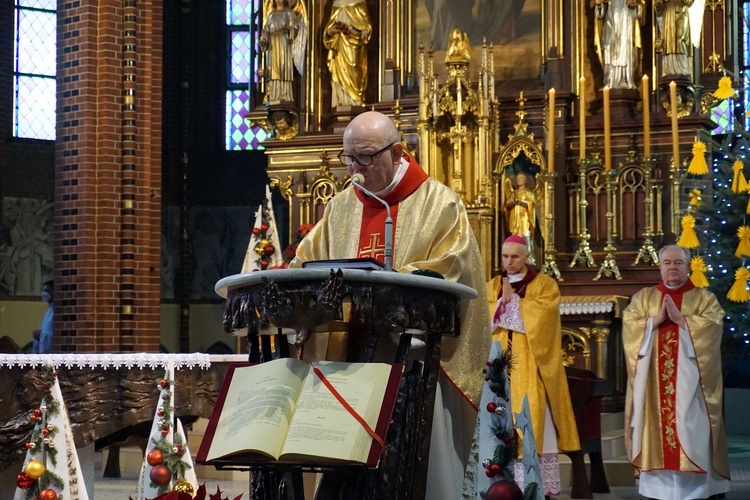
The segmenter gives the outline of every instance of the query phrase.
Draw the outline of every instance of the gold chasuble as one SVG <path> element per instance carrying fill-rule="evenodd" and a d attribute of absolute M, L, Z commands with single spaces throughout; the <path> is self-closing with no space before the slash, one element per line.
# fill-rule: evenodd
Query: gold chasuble
<path fill-rule="evenodd" d="M 623 340 L 628 380 L 626 399 L 626 444 L 629 460 L 640 471 L 673 471 L 705 474 L 711 468 L 722 477 L 729 479 L 728 453 L 722 414 L 722 366 L 720 352 L 723 311 L 714 295 L 706 290 L 696 287 L 688 281 L 678 289 L 670 289 L 663 284 L 645 289 L 635 294 L 623 314 Z M 657 316 L 665 294 L 669 294 L 686 319 L 687 327 L 682 329 L 668 319 L 657 330 L 651 327 L 653 318 Z"/>
<path fill-rule="evenodd" d="M 464 206 L 458 194 L 444 184 L 428 176 L 413 158 L 405 157 L 409 164 L 405 175 L 392 191 L 383 198 L 390 206 L 394 223 L 393 270 L 398 272 L 409 273 L 417 269 L 433 270 L 443 275 L 445 279 L 469 286 L 477 290 L 479 297 L 474 300 L 461 300 L 460 337 L 443 337 L 441 365 L 446 374 L 474 406 L 478 405 L 484 380 L 482 374 L 490 344 L 489 319 L 486 307 L 483 264 Z M 290 266 L 299 267 L 304 261 L 366 257 L 374 257 L 383 261 L 385 243 L 384 239 L 385 207 L 353 187 L 349 187 L 337 195 L 327 204 L 322 218 L 299 244 L 296 257 Z"/>
<path fill-rule="evenodd" d="M 564 452 L 580 450 L 580 444 L 566 376 L 562 361 L 561 324 L 559 309 L 560 294 L 556 281 L 547 275 L 540 274 L 532 267 L 527 265 L 527 272 L 522 281 L 511 284 L 520 297 L 519 306 L 526 333 L 513 332 L 501 327 L 495 328 L 492 333 L 493 340 L 500 340 L 503 350 L 508 349 L 508 341 L 512 333 L 512 345 L 513 365 L 510 373 L 511 405 L 514 413 L 520 413 L 523 397 L 527 394 L 538 455 L 543 455 L 545 413 L 547 402 L 557 433 L 558 450 Z M 502 278 L 508 274 L 504 273 L 487 282 L 489 311 L 495 312 L 502 287 Z"/>

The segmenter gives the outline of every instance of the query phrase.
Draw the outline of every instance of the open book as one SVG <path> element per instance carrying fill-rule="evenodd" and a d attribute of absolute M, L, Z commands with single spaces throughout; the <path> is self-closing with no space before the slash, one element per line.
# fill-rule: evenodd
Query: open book
<path fill-rule="evenodd" d="M 317 368 L 340 395 L 380 438 L 384 441 L 395 403 L 404 366 L 398 364 L 322 362 L 311 363 L 291 358 L 284 358 L 253 365 L 230 365 L 195 461 L 217 465 L 238 465 L 279 461 L 314 467 L 339 463 L 363 464 L 369 467 L 376 467 L 382 451 L 381 447 L 323 383 L 312 367 Z"/>

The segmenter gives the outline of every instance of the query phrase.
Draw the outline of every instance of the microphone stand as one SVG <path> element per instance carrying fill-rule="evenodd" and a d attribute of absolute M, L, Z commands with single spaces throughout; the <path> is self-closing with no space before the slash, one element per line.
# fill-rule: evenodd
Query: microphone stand
<path fill-rule="evenodd" d="M 373 193 L 360 184 L 363 180 L 363 176 L 360 174 L 355 174 L 352 178 L 352 184 L 361 190 L 367 195 L 383 204 L 386 210 L 385 233 L 384 271 L 392 271 L 393 234 L 393 222 L 389 204 L 384 200 Z"/>

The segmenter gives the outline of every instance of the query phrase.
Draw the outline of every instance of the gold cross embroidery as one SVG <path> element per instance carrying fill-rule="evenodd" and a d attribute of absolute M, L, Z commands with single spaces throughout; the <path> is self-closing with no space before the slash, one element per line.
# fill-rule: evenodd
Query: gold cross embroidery
<path fill-rule="evenodd" d="M 373 233 L 370 237 L 370 241 L 369 245 L 365 247 L 360 249 L 359 254 L 360 257 L 365 258 L 369 257 L 373 258 L 377 258 L 377 255 L 384 255 L 385 244 L 379 242 L 380 238 L 380 233 Z"/>

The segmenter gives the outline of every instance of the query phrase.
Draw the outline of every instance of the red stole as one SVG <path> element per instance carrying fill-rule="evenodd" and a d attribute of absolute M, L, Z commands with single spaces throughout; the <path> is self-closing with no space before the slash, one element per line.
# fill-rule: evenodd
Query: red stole
<path fill-rule="evenodd" d="M 384 262 L 385 240 L 385 230 L 386 210 L 382 203 L 368 196 L 355 187 L 355 192 L 358 198 L 363 204 L 363 213 L 361 222 L 358 254 L 358 258 L 374 258 Z M 413 158 L 405 156 L 409 163 L 408 168 L 404 176 L 391 192 L 382 197 L 390 206 L 395 236 L 399 203 L 415 192 L 428 177 L 422 168 Z"/>
<path fill-rule="evenodd" d="M 668 318 L 665 322 L 660 325 L 656 339 L 657 361 L 659 365 L 659 404 L 661 419 L 662 447 L 665 470 L 680 471 L 680 451 L 682 447 L 677 433 L 676 420 L 677 375 L 678 365 L 679 339 L 679 327 Z M 665 296 L 669 294 L 677 307 L 681 309 L 683 294 L 696 286 L 689 280 L 678 289 L 669 289 L 661 281 L 657 288 L 661 293 L 660 308 Z"/>

